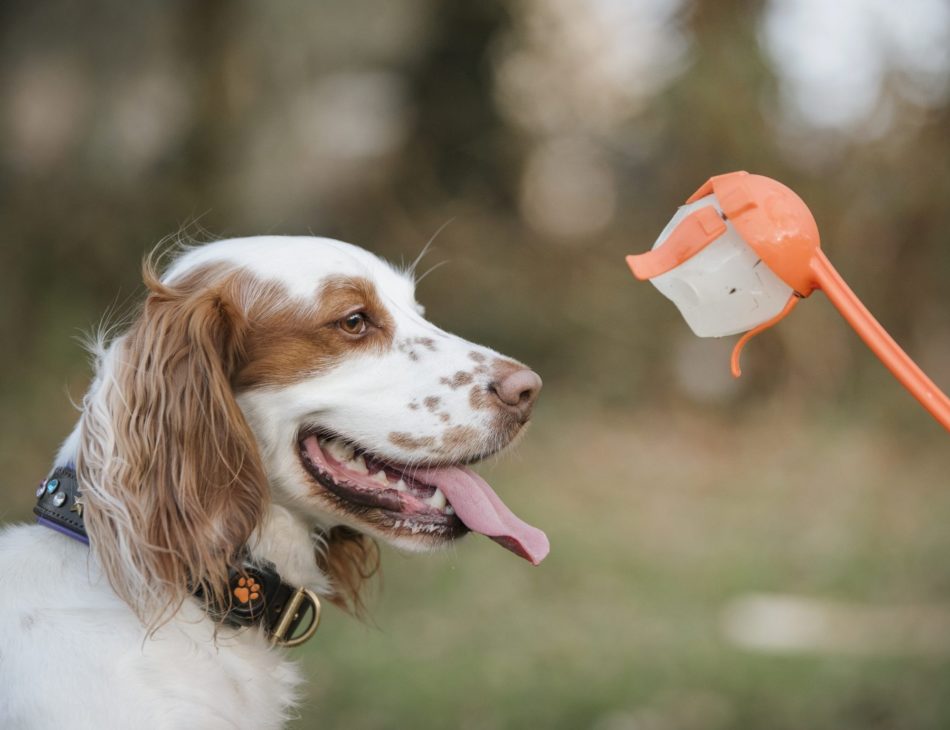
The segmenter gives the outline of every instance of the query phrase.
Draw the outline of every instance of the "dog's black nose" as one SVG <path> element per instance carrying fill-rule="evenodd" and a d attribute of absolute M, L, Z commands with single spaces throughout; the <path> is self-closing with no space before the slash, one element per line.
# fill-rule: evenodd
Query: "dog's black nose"
<path fill-rule="evenodd" d="M 524 419 L 528 418 L 542 386 L 542 381 L 539 375 L 531 370 L 523 367 L 511 371 L 489 385 L 489 389 L 506 409 L 514 412 Z"/>

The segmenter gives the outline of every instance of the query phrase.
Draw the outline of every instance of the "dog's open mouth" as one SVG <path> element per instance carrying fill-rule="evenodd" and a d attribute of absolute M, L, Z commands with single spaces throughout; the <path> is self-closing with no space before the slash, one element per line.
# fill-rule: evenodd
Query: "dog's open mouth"
<path fill-rule="evenodd" d="M 299 444 L 301 460 L 308 473 L 323 487 L 353 511 L 372 510 L 383 517 L 392 530 L 416 535 L 422 534 L 449 539 L 457 537 L 469 530 L 488 536 L 499 544 L 536 565 L 548 554 L 549 546 L 546 534 L 517 518 L 481 477 L 464 466 L 430 467 L 405 467 L 379 458 L 339 437 L 323 433 L 308 433 L 301 437 Z"/>

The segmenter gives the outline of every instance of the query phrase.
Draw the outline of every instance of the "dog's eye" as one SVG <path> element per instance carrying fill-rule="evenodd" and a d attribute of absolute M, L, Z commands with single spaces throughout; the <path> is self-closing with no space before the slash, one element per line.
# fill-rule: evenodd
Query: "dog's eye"
<path fill-rule="evenodd" d="M 361 335 L 367 330 L 367 317 L 365 313 L 361 312 L 354 312 L 341 319 L 338 324 L 340 328 L 346 333 L 352 335 Z"/>

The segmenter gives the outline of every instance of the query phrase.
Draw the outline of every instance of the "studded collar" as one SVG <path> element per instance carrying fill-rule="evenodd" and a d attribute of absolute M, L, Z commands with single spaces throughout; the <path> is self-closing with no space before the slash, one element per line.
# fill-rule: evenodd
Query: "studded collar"
<path fill-rule="evenodd" d="M 290 647 L 300 645 L 313 636 L 319 624 L 321 606 L 318 598 L 311 590 L 292 586 L 282 580 L 274 565 L 266 561 L 253 561 L 247 558 L 237 567 L 231 569 L 229 576 L 229 605 L 222 607 L 208 606 L 206 611 L 215 620 L 235 627 L 260 625 L 275 644 Z M 71 466 L 56 468 L 50 476 L 40 484 L 36 491 L 37 502 L 34 508 L 38 523 L 89 545 L 89 538 L 83 521 L 83 506 L 75 471 Z M 196 598 L 203 599 L 199 590 L 195 592 Z"/>

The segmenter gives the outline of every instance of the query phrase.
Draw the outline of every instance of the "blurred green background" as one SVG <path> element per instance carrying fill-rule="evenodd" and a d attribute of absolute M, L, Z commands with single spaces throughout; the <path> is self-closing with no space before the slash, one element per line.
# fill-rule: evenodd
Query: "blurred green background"
<path fill-rule="evenodd" d="M 530 363 L 546 379 L 533 430 L 521 448 L 483 470 L 516 511 L 549 532 L 553 553 L 534 569 L 483 539 L 468 538 L 447 554 L 409 557 L 384 550 L 384 576 L 367 626 L 331 610 L 317 638 L 300 653 L 311 683 L 296 728 L 588 728 L 607 730 L 950 728 L 950 452 L 944 431 L 894 382 L 819 293 L 747 349 L 740 382 L 727 373 L 731 341 L 694 339 L 669 301 L 628 274 L 622 256 L 646 250 L 679 204 L 710 175 L 743 168 L 781 179 L 801 194 L 816 215 L 829 256 L 860 296 L 938 384 L 950 389 L 950 12 L 945 0 L 717 0 L 478 0 L 288 0 L 284 2 L 6 0 L 0 7 L 0 342 L 0 450 L 6 522 L 29 519 L 33 488 L 73 421 L 90 372 L 77 336 L 140 298 L 139 261 L 162 238 L 313 232 L 355 242 L 396 261 L 409 261 L 442 228 L 422 267 L 447 261 L 420 284 L 419 297 L 436 323 Z"/>

